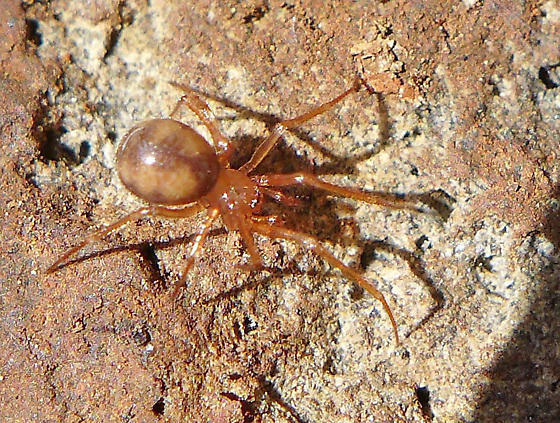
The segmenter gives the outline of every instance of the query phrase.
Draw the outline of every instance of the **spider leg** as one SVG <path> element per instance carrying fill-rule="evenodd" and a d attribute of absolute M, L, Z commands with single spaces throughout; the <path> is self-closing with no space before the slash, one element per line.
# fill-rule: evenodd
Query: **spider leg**
<path fill-rule="evenodd" d="M 310 235 L 304 234 L 284 227 L 269 225 L 253 221 L 252 226 L 253 231 L 269 237 L 285 239 L 293 241 L 302 247 L 312 251 L 326 261 L 332 266 L 338 269 L 347 277 L 355 282 L 370 293 L 375 298 L 380 301 L 391 321 L 397 345 L 400 343 L 398 333 L 397 325 L 391 310 L 383 294 L 368 281 L 356 270 L 346 265 L 325 248 L 318 239 Z"/>
<path fill-rule="evenodd" d="M 295 197 L 285 193 L 279 190 L 260 185 L 259 190 L 266 195 L 272 198 L 276 201 L 284 204 L 288 206 L 298 206 L 302 204 L 301 200 Z"/>
<path fill-rule="evenodd" d="M 250 229 L 251 226 L 242 218 L 238 218 L 237 224 L 239 231 L 241 237 L 250 257 L 250 264 L 241 266 L 243 268 L 247 270 L 257 270 L 263 267 L 262 259 L 258 250 L 255 244 L 253 236 Z"/>
<path fill-rule="evenodd" d="M 175 87 L 180 89 L 186 93 L 179 100 L 170 115 L 171 119 L 177 112 L 182 104 L 186 105 L 192 112 L 194 112 L 207 128 L 213 138 L 220 161 L 225 167 L 229 167 L 229 158 L 233 151 L 233 147 L 227 138 L 219 130 L 215 123 L 216 118 L 206 102 L 199 97 L 192 89 L 185 85 L 170 81 L 169 83 Z"/>
<path fill-rule="evenodd" d="M 251 178 L 261 187 L 270 187 L 268 186 L 278 187 L 294 185 L 303 185 L 323 190 L 331 194 L 349 198 L 394 209 L 406 209 L 418 212 L 426 212 L 423 209 L 415 205 L 414 202 L 397 196 L 396 195 L 382 192 L 367 192 L 353 188 L 344 187 L 324 181 L 312 174 L 304 172 L 298 172 L 289 174 L 279 174 L 261 175 Z"/>
<path fill-rule="evenodd" d="M 350 94 L 356 91 L 360 88 L 360 82 L 358 79 L 354 85 L 332 100 L 322 104 L 303 114 L 295 118 L 281 121 L 275 124 L 271 133 L 256 149 L 249 161 L 248 161 L 238 169 L 246 174 L 247 174 L 254 170 L 268 154 L 278 140 L 286 131 L 288 129 L 298 126 L 316 116 L 325 112 L 330 109 Z"/>
<path fill-rule="evenodd" d="M 173 291 L 172 297 L 177 299 L 181 288 L 186 286 L 186 279 L 189 271 L 193 264 L 195 259 L 199 256 L 203 245 L 208 236 L 209 232 L 214 221 L 219 215 L 219 209 L 212 209 L 208 214 L 207 218 L 202 225 L 197 234 L 193 243 L 182 274 Z"/>
<path fill-rule="evenodd" d="M 147 216 L 157 216 L 173 218 L 181 218 L 190 216 L 195 214 L 203 208 L 198 204 L 194 204 L 185 208 L 179 209 L 170 209 L 160 206 L 143 207 L 123 217 L 112 224 L 102 228 L 88 235 L 77 245 L 69 249 L 61 256 L 47 269 L 46 273 L 51 273 L 61 268 L 63 263 L 70 257 L 86 246 L 92 243 L 100 240 L 112 232 L 131 222 Z"/>
<path fill-rule="evenodd" d="M 272 225 L 277 224 L 283 224 L 284 220 L 281 216 L 277 215 L 253 215 L 252 217 L 252 221 L 259 222 L 265 222 Z"/>

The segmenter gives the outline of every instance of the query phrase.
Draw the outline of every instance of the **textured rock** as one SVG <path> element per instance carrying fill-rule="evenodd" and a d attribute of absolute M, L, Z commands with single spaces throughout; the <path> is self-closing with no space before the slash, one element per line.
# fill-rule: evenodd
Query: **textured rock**
<path fill-rule="evenodd" d="M 560 384 L 558 228 L 560 104 L 559 8 L 556 2 L 466 1 L 453 3 L 433 1 L 278 2 L 93 1 L 22 2 L 8 0 L 0 12 L 0 204 L 2 212 L 0 267 L 0 421 L 192 421 L 235 422 L 554 421 L 560 419 Z M 417 195 L 440 211 L 438 216 L 388 210 L 314 193 L 299 211 L 286 210 L 286 224 L 319 237 L 345 262 L 361 269 L 385 294 L 397 318 L 403 344 L 395 347 L 391 326 L 379 303 L 312 255 L 287 242 L 257 238 L 269 271 L 247 273 L 236 266 L 246 260 L 238 236 L 216 229 L 190 275 L 184 302 L 174 305 L 166 295 L 181 273 L 197 218 L 181 221 L 149 220 L 134 224 L 90 247 L 55 274 L 44 274 L 57 257 L 95 227 L 108 224 L 141 204 L 119 181 L 114 168 L 115 145 L 136 121 L 169 115 L 181 93 L 167 81 L 182 82 L 209 94 L 221 128 L 239 150 L 234 164 L 243 164 L 274 120 L 294 116 L 348 88 L 358 73 L 379 93 L 363 91 L 349 97 L 342 105 L 289 133 L 257 171 L 310 170 L 330 181 L 371 190 Z M 180 118 L 207 134 L 187 111 Z"/>

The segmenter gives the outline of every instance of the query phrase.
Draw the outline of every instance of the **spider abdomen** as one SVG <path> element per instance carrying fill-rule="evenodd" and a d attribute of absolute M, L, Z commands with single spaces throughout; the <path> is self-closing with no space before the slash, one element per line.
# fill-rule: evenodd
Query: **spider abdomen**
<path fill-rule="evenodd" d="M 129 190 L 149 203 L 167 205 L 176 205 L 187 204 L 199 199 L 210 191 L 214 186 L 218 177 L 220 166 L 215 151 L 200 134 L 188 126 L 172 119 L 155 119 L 140 123 L 131 129 L 122 140 L 117 152 L 117 168 L 120 179 Z"/>

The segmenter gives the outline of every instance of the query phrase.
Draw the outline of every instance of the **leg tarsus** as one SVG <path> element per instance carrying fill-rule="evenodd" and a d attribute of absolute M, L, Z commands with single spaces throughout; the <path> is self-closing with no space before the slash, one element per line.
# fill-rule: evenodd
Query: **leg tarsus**
<path fill-rule="evenodd" d="M 249 255 L 250 259 L 250 263 L 241 266 L 248 268 L 250 270 L 258 270 L 263 268 L 262 260 L 259 252 L 256 246 L 249 226 L 251 222 L 247 222 L 241 218 L 238 221 L 238 226 L 240 235 Z"/>

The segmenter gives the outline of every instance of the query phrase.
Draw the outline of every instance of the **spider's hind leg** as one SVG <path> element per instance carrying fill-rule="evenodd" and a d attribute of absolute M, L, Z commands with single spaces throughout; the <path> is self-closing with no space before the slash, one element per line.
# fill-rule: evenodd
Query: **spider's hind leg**
<path fill-rule="evenodd" d="M 399 344 L 398 328 L 392 312 L 383 294 L 367 280 L 356 270 L 346 265 L 325 248 L 318 239 L 312 236 L 276 225 L 269 225 L 253 221 L 251 227 L 254 232 L 270 237 L 291 240 L 302 247 L 312 251 L 326 261 L 332 266 L 338 269 L 347 277 L 355 282 L 370 293 L 373 297 L 380 301 L 382 305 L 389 317 L 393 328 L 396 343 Z"/>

